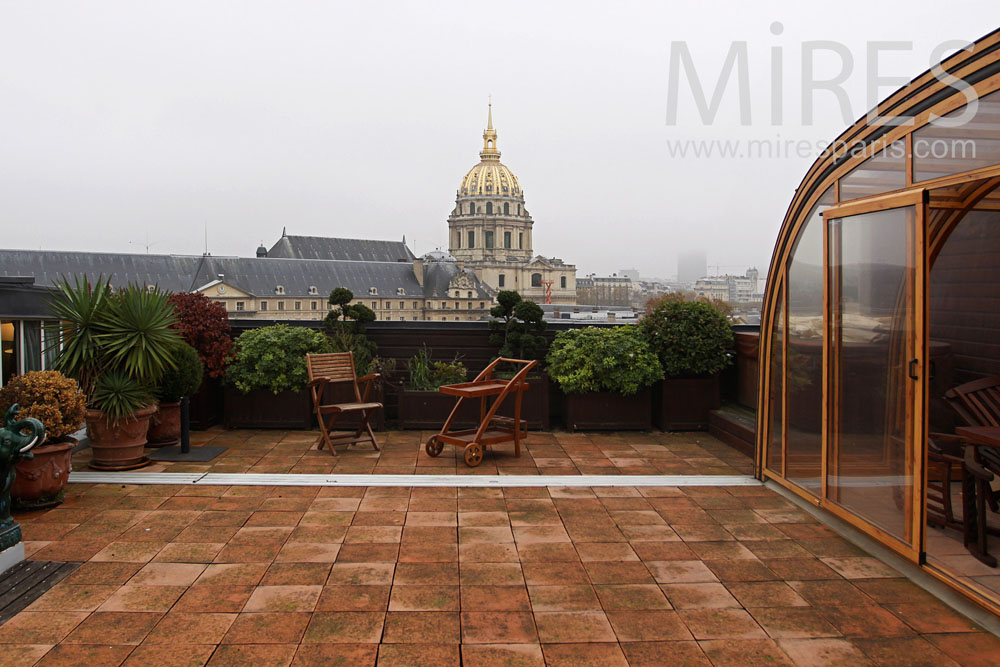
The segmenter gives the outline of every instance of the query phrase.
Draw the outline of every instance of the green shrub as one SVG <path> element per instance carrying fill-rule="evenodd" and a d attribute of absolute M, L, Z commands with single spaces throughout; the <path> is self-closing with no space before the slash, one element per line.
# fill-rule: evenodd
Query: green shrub
<path fill-rule="evenodd" d="M 177 403 L 185 396 L 190 396 L 200 387 L 203 377 L 204 368 L 197 350 L 188 344 L 181 344 L 173 354 L 177 367 L 164 373 L 156 392 L 157 398 L 163 403 Z"/>
<path fill-rule="evenodd" d="M 659 361 L 637 327 L 632 325 L 603 328 L 591 327 L 560 332 L 550 346 L 547 361 L 550 376 L 566 394 L 600 392 L 610 392 L 625 395 L 634 394 L 648 387 L 663 377 L 663 371 Z"/>
<path fill-rule="evenodd" d="M 546 328 L 543 310 L 532 300 L 523 300 L 517 292 L 510 290 L 501 290 L 497 296 L 497 304 L 491 308 L 489 326 L 491 332 L 490 339 L 491 344 L 500 346 L 499 356 L 527 360 L 536 359 L 545 342 L 542 334 Z"/>
<path fill-rule="evenodd" d="M 419 391 L 435 391 L 442 385 L 462 383 L 467 380 L 467 369 L 457 358 L 451 362 L 431 361 L 429 352 L 424 347 L 408 363 L 409 377 L 408 389 Z"/>
<path fill-rule="evenodd" d="M 374 321 L 376 317 L 374 312 L 362 303 L 352 304 L 353 294 L 348 288 L 338 287 L 331 291 L 328 301 L 333 307 L 324 319 L 324 329 L 329 339 L 331 352 L 353 352 L 355 368 L 358 377 L 378 370 L 376 359 L 377 345 L 366 337 L 365 324 Z"/>
<path fill-rule="evenodd" d="M 77 276 L 71 284 L 66 278 L 58 282 L 51 303 L 52 312 L 58 317 L 58 355 L 54 368 L 77 381 L 87 397 L 88 407 L 103 411 L 112 422 L 117 422 L 154 402 L 153 390 L 167 370 L 174 368 L 173 351 L 183 340 L 174 326 L 177 318 L 166 294 L 157 288 L 134 284 L 112 289 L 108 279 L 100 277 L 92 282 L 84 276 Z"/>
<path fill-rule="evenodd" d="M 233 361 L 227 370 L 227 380 L 244 393 L 259 389 L 269 390 L 276 394 L 286 390 L 299 391 L 304 389 L 308 380 L 305 354 L 329 352 L 329 343 L 324 333 L 307 328 L 284 325 L 276 325 L 246 331 L 234 342 L 235 353 Z"/>
<path fill-rule="evenodd" d="M 701 302 L 672 302 L 659 305 L 642 319 L 640 326 L 644 335 L 660 360 L 666 376 L 676 378 L 710 376 L 724 369 L 731 361 L 730 354 L 733 344 L 732 328 L 726 317 L 712 305 Z"/>

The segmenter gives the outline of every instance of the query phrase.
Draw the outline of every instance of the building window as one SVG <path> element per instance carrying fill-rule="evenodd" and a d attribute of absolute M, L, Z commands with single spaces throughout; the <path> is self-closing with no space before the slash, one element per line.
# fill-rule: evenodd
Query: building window
<path fill-rule="evenodd" d="M 486 205 L 486 214 L 488 215 L 492 215 L 493 213 L 493 206 L 492 202 L 487 202 Z"/>
<path fill-rule="evenodd" d="M 373 310 L 377 310 L 378 308 L 377 302 L 373 301 L 371 303 L 371 309 Z"/>
<path fill-rule="evenodd" d="M 417 315 L 413 315 L 411 319 L 415 321 L 418 320 L 418 316 Z"/>
<path fill-rule="evenodd" d="M 285 293 L 284 288 L 284 287 L 279 285 L 275 289 L 275 293 L 281 295 Z"/>
<path fill-rule="evenodd" d="M 387 309 L 391 309 L 391 302 L 387 301 L 385 305 L 386 310 Z"/>
<path fill-rule="evenodd" d="M 369 295 L 377 295 L 378 291 L 376 287 L 370 287 L 368 291 Z"/>
<path fill-rule="evenodd" d="M 418 301 L 414 301 L 413 303 L 413 307 L 414 309 L 418 309 L 419 307 L 419 303 Z"/>
<path fill-rule="evenodd" d="M 542 287 L 542 275 L 539 273 L 533 273 L 531 276 L 531 287 Z"/>
<path fill-rule="evenodd" d="M 405 302 L 401 301 L 399 303 L 399 309 L 401 310 L 405 309 Z"/>
<path fill-rule="evenodd" d="M 524 245 L 523 240 L 523 232 L 519 232 L 518 241 L 518 247 L 519 249 L 523 249 Z"/>
<path fill-rule="evenodd" d="M 491 249 L 494 247 L 494 231 L 485 231 L 485 242 L 486 248 Z"/>
<path fill-rule="evenodd" d="M 398 320 L 403 321 L 405 320 L 405 317 L 403 316 L 399 316 Z"/>
<path fill-rule="evenodd" d="M 509 249 L 512 247 L 512 233 L 508 231 L 504 231 L 504 248 Z"/>
<path fill-rule="evenodd" d="M 499 274 L 498 277 L 498 287 L 504 287 L 505 285 L 505 274 Z"/>
<path fill-rule="evenodd" d="M 471 310 L 473 305 L 471 301 L 467 303 L 467 309 Z"/>
<path fill-rule="evenodd" d="M 236 311 L 244 311 L 245 307 L 245 302 L 241 301 L 237 301 L 235 307 Z"/>
<path fill-rule="evenodd" d="M 467 294 L 467 298 L 471 298 L 470 299 L 473 297 L 473 293 L 470 291 L 468 291 Z"/>
<path fill-rule="evenodd" d="M 261 301 L 260 304 L 260 310 L 263 311 L 267 311 L 268 309 L 268 302 L 266 301 Z"/>
<path fill-rule="evenodd" d="M 566 289 L 567 285 L 567 280 L 566 276 L 562 276 L 560 279 L 560 286 L 562 289 Z"/>
<path fill-rule="evenodd" d="M 315 310 L 314 311 L 318 309 L 318 302 L 315 301 L 311 301 L 311 310 Z"/>
<path fill-rule="evenodd" d="M 479 302 L 479 309 L 484 309 L 485 305 L 484 302 Z"/>
<path fill-rule="evenodd" d="M 315 286 L 310 286 L 309 289 L 309 293 L 310 295 L 314 295 L 318 294 L 318 288 Z"/>
<path fill-rule="evenodd" d="M 447 302 L 441 302 L 441 308 L 443 309 L 447 309 Z"/>
<path fill-rule="evenodd" d="M 295 301 L 294 304 L 294 308 L 296 311 L 300 311 L 301 309 L 301 302 L 299 301 Z"/>
<path fill-rule="evenodd" d="M 461 248 L 461 234 L 460 232 L 456 232 L 455 236 L 456 240 L 455 244 L 456 248 Z"/>
<path fill-rule="evenodd" d="M 332 310 L 333 305 L 329 303 L 327 303 L 327 310 Z"/>
<path fill-rule="evenodd" d="M 509 203 L 504 202 L 504 215 L 509 215 Z"/>
<path fill-rule="evenodd" d="M 277 303 L 277 307 L 278 311 L 284 311 L 285 302 L 283 301 L 278 301 Z"/>
<path fill-rule="evenodd" d="M 470 202 L 469 207 L 469 214 L 471 215 L 475 215 L 475 204 Z"/>
<path fill-rule="evenodd" d="M 467 235 L 468 241 L 468 248 L 475 248 L 475 231 L 468 231 Z"/>
<path fill-rule="evenodd" d="M 521 204 L 518 204 L 518 209 L 517 213 L 520 217 L 522 211 Z"/>
<path fill-rule="evenodd" d="M 454 305 L 455 309 L 460 309 L 460 302 L 458 301 L 456 301 Z"/>

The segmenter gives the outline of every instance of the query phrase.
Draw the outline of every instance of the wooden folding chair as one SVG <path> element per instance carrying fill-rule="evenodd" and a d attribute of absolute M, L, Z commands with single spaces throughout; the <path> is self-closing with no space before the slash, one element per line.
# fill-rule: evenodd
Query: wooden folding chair
<path fill-rule="evenodd" d="M 311 392 L 314 408 L 321 434 L 317 440 L 319 450 L 328 444 L 331 454 L 336 455 L 334 446 L 340 444 L 350 444 L 370 441 L 375 450 L 379 449 L 377 442 L 369 422 L 371 416 L 374 411 L 383 409 L 383 404 L 376 402 L 368 402 L 368 397 L 374 382 L 379 378 L 379 374 L 369 374 L 361 378 L 356 377 L 352 351 L 340 353 L 307 354 L 308 386 Z M 354 402 L 334 404 L 323 404 L 325 389 L 331 384 L 350 383 L 353 387 L 355 398 Z M 355 432 L 331 437 L 335 425 L 340 416 L 346 413 L 359 413 L 360 422 Z"/>

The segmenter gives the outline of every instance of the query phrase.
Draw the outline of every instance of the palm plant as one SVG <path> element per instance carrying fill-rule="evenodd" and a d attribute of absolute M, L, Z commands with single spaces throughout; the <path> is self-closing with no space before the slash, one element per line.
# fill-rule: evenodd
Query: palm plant
<path fill-rule="evenodd" d="M 158 289 L 132 284 L 116 291 L 112 288 L 109 281 L 102 276 L 92 283 L 85 278 L 76 277 L 72 284 L 65 278 L 56 285 L 57 290 L 51 304 L 53 312 L 60 320 L 56 369 L 77 380 L 87 397 L 88 406 L 104 413 L 110 421 L 116 422 L 153 403 L 153 389 L 166 370 L 176 368 L 173 353 L 182 340 L 177 330 L 170 328 L 176 320 L 166 294 Z"/>

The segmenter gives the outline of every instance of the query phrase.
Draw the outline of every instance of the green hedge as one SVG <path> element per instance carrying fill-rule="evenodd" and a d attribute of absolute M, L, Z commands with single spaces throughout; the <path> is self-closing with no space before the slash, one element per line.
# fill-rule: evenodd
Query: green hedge
<path fill-rule="evenodd" d="M 560 332 L 555 338 L 549 350 L 547 360 L 549 375 L 565 393 L 611 392 L 626 395 L 634 394 L 650 386 L 663 377 L 663 371 L 659 361 L 637 327 L 632 325 L 604 328 L 591 327 Z"/>

